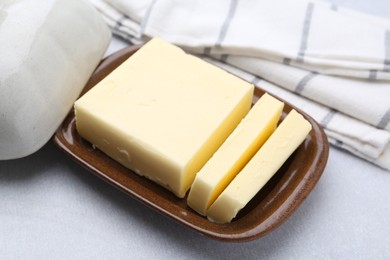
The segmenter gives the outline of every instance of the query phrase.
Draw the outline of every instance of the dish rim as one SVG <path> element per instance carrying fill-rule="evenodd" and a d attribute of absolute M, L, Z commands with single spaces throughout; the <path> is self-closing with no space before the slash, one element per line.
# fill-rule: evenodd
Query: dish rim
<path fill-rule="evenodd" d="M 314 152 L 311 156 L 311 165 L 300 165 L 306 169 L 301 178 L 294 182 L 295 187 L 285 187 L 285 189 L 292 189 L 284 201 L 278 201 L 279 203 L 273 211 L 267 212 L 270 216 L 261 221 L 253 224 L 252 228 L 237 230 L 230 228 L 234 222 L 227 224 L 219 224 L 211 222 L 196 213 L 188 207 L 181 210 L 176 208 L 182 206 L 184 199 L 176 198 L 178 205 L 167 205 L 171 203 L 175 204 L 174 195 L 148 180 L 136 174 L 120 165 L 112 159 L 98 151 L 98 156 L 92 156 L 97 150 L 91 150 L 91 146 L 86 148 L 85 143 L 77 141 L 80 137 L 74 129 L 74 109 L 72 108 L 68 115 L 58 128 L 52 138 L 52 142 L 75 161 L 102 179 L 144 204 L 162 214 L 204 235 L 218 240 L 234 242 L 251 240 L 266 235 L 286 221 L 301 204 L 314 188 L 321 176 L 325 168 L 329 152 L 329 145 L 325 134 L 321 126 L 312 118 L 302 111 L 276 96 L 272 95 L 285 103 L 284 115 L 293 108 L 304 116 L 312 124 L 312 129 L 302 146 L 315 146 Z M 94 86 L 110 72 L 139 49 L 140 45 L 127 47 L 116 52 L 105 58 L 96 69 L 80 95 L 84 94 L 89 88 Z M 102 170 L 101 163 L 107 163 L 111 166 L 117 164 L 111 171 L 121 169 L 132 177 L 126 176 L 125 183 L 110 176 L 111 172 Z M 189 216 L 193 218 L 195 214 L 206 220 L 209 224 L 201 226 L 194 221 L 190 221 Z M 258 99 L 265 91 L 256 85 L 254 97 Z M 273 192 L 278 192 L 274 190 L 278 184 L 277 180 L 275 186 L 270 187 L 266 197 Z M 279 176 L 278 180 L 283 179 L 283 170 L 279 170 Z M 242 222 L 252 211 L 248 210 L 248 214 L 240 217 Z M 287 167 L 297 164 L 292 158 Z M 97 159 L 98 164 L 94 163 L 92 159 Z M 298 158 L 306 159 L 305 155 Z M 135 182 L 129 183 L 129 178 Z M 84 149 L 82 154 L 79 149 Z M 300 153 L 296 151 L 293 155 Z M 255 212 L 261 215 L 262 212 Z M 307 148 L 297 148 L 301 150 Z M 157 198 L 152 196 L 157 194 Z M 258 208 L 257 204 L 254 209 Z M 211 226 L 214 228 L 206 228 Z"/>

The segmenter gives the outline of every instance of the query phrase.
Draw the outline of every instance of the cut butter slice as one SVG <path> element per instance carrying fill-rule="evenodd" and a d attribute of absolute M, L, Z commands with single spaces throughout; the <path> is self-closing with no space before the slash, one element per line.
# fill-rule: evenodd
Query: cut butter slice
<path fill-rule="evenodd" d="M 311 129 L 311 124 L 293 109 L 277 128 L 271 136 L 237 176 L 221 194 L 207 211 L 207 217 L 214 222 L 223 223 L 229 223 L 237 214 L 256 194 L 268 181 L 277 171 L 288 158 L 304 140 Z"/>
<path fill-rule="evenodd" d="M 282 112 L 284 104 L 268 94 L 264 94 L 257 102 L 250 111 L 233 132 L 213 156 L 197 174 L 190 190 L 187 202 L 189 206 L 200 214 L 205 215 L 207 209 L 215 200 L 237 174 L 248 162 L 270 136 L 276 127 Z"/>
<path fill-rule="evenodd" d="M 250 109 L 254 86 L 220 69 L 184 52 L 179 48 L 155 37 L 75 103 L 76 124 L 77 130 L 81 136 L 121 164 L 167 188 L 179 197 L 184 197 L 194 179 L 195 175 L 204 165 L 231 133 Z"/>

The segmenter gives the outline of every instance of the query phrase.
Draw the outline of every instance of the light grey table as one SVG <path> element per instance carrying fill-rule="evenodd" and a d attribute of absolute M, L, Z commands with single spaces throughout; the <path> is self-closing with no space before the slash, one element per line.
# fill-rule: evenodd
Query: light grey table
<path fill-rule="evenodd" d="M 75 163 L 49 142 L 38 152 L 26 158 L 0 162 L 0 259 L 182 259 L 220 258 L 225 259 L 390 259 L 390 173 L 342 151 L 332 148 L 326 170 L 317 186 L 312 193 L 292 217 L 276 230 L 263 238 L 244 243 L 228 243 L 212 240 L 196 233 L 151 210 L 102 181 Z M 390 0 L 377 1 L 340 1 L 336 2 L 349 7 L 390 18 Z M 114 39 L 108 53 L 125 46 L 124 42 Z"/>

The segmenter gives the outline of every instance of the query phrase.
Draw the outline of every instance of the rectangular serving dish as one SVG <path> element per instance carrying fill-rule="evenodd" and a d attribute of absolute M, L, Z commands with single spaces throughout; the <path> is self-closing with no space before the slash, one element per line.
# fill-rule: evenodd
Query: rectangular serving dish
<path fill-rule="evenodd" d="M 179 199 L 170 192 L 149 180 L 136 174 L 115 161 L 80 137 L 75 127 L 75 118 L 73 108 L 57 130 L 52 140 L 57 146 L 77 162 L 99 177 L 153 209 L 194 230 L 212 238 L 227 241 L 246 241 L 262 236 L 273 230 L 285 221 L 299 206 L 312 190 L 321 176 L 327 162 L 329 146 L 323 130 L 313 119 L 298 109 L 285 102 L 282 118 L 293 108 L 300 112 L 312 125 L 312 129 L 306 139 L 284 164 L 281 168 L 266 185 L 237 216 L 230 224 L 219 224 L 211 222 L 197 213 L 187 206 L 185 198 Z M 139 46 L 132 46 L 121 50 L 106 58 L 98 67 L 83 90 L 82 95 L 95 85 L 139 49 Z M 254 96 L 253 103 L 265 92 L 257 87 Z"/>

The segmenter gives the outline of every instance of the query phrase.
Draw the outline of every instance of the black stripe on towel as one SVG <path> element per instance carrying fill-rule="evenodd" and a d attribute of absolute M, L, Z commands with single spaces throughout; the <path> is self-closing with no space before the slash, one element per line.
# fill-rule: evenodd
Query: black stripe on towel
<path fill-rule="evenodd" d="M 287 57 L 283 58 L 282 64 L 283 63 L 285 65 L 290 65 L 291 63 L 291 59 L 289 58 L 285 58 Z"/>
<path fill-rule="evenodd" d="M 390 71 L 390 31 L 387 30 L 385 33 L 384 45 L 385 49 L 384 69 L 386 71 Z"/>
<path fill-rule="evenodd" d="M 222 54 L 220 58 L 220 61 L 224 63 L 226 63 L 229 56 L 228 54 Z"/>
<path fill-rule="evenodd" d="M 329 111 L 321 121 L 321 125 L 324 127 L 326 127 L 335 115 L 337 111 L 333 109 L 330 109 Z"/>
<path fill-rule="evenodd" d="M 308 37 L 309 37 L 311 21 L 312 21 L 312 17 L 313 13 L 314 5 L 312 2 L 309 2 L 307 7 L 304 20 L 303 29 L 301 37 L 301 43 L 300 48 L 298 54 L 297 61 L 299 62 L 303 62 L 304 60 L 305 53 L 307 49 Z"/>
<path fill-rule="evenodd" d="M 124 19 L 125 20 L 129 18 L 125 15 L 122 15 L 116 22 L 115 27 L 114 25 L 114 30 L 120 31 L 120 27 L 122 27 Z"/>
<path fill-rule="evenodd" d="M 378 128 L 383 129 L 389 124 L 390 120 L 390 107 L 385 114 L 383 116 L 377 126 Z"/>
<path fill-rule="evenodd" d="M 221 28 L 219 36 L 216 43 L 216 47 L 220 47 L 226 36 L 226 34 L 233 18 L 236 10 L 237 8 L 238 0 L 231 0 L 228 13 L 226 18 Z"/>
<path fill-rule="evenodd" d="M 375 70 L 369 70 L 369 75 L 368 79 L 372 80 L 376 80 L 377 78 L 377 72 L 379 71 Z"/>
<path fill-rule="evenodd" d="M 205 47 L 203 51 L 203 54 L 206 56 L 210 56 L 211 52 L 211 47 Z"/>
<path fill-rule="evenodd" d="M 316 72 L 311 72 L 308 74 L 299 81 L 295 89 L 295 93 L 300 94 L 301 94 L 308 82 L 314 77 L 319 74 Z"/>

